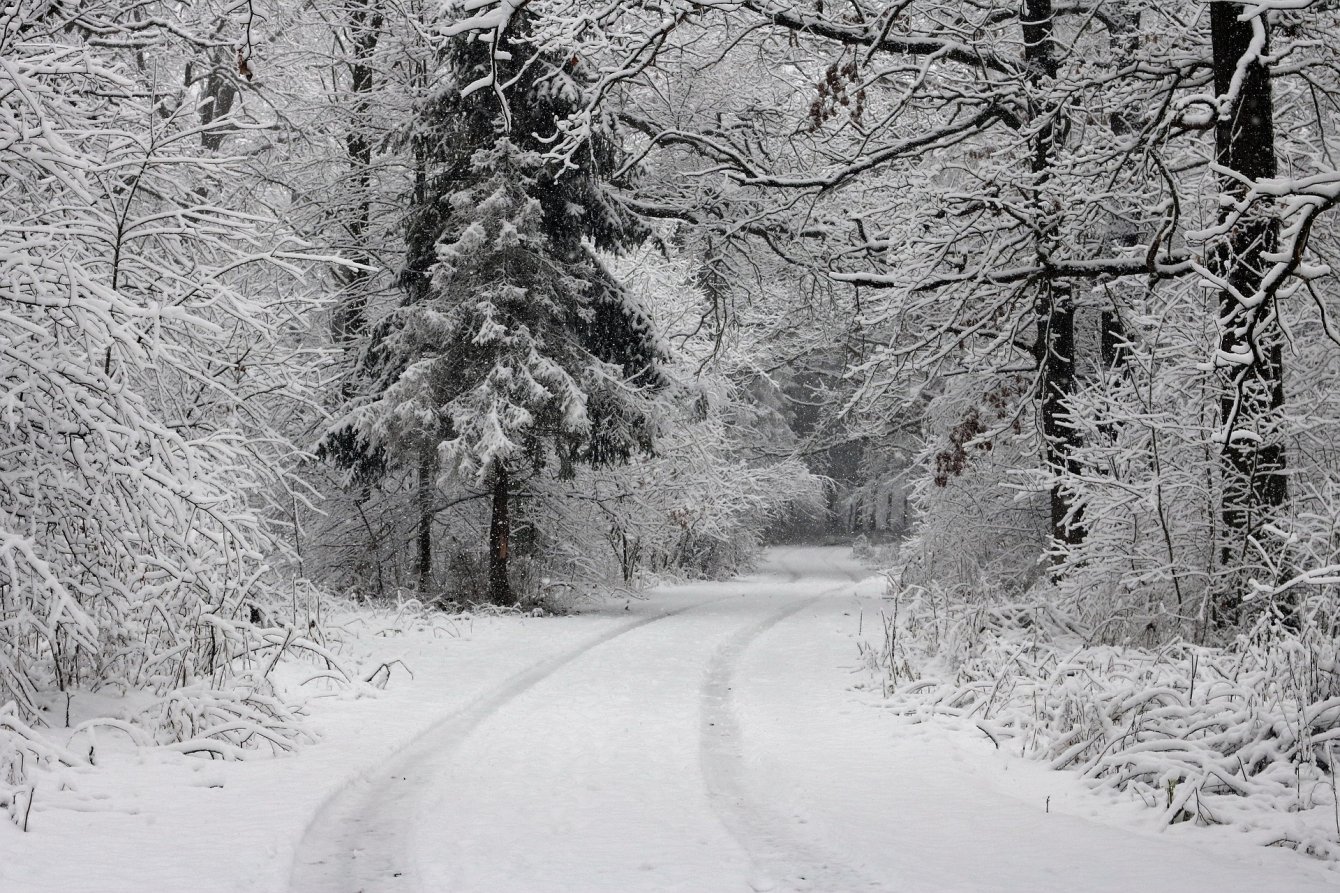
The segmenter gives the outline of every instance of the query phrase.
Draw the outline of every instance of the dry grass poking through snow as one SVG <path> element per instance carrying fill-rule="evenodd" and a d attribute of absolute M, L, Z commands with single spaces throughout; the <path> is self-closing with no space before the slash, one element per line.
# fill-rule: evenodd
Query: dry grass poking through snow
<path fill-rule="evenodd" d="M 1340 758 L 1340 648 L 1334 635 L 1314 626 L 1300 632 L 1264 622 L 1226 647 L 1205 647 L 1178 640 L 1158 648 L 1098 644 L 1093 632 L 1048 604 L 967 605 L 945 593 L 911 586 L 891 596 L 881 646 L 867 655 L 881 674 L 890 708 L 919 719 L 971 724 L 998 744 L 1062 769 L 1080 772 L 1098 786 L 1130 792 L 1161 813 L 1163 823 L 1191 822 L 1232 826 L 1264 845 L 1289 847 L 1323 859 L 1340 860 L 1340 817 L 1334 759 Z"/>
<path fill-rule="evenodd" d="M 135 678 L 142 688 L 125 680 L 93 690 L 43 691 L 33 695 L 42 710 L 27 722 L 13 703 L 0 703 L 0 815 L 26 830 L 40 775 L 65 768 L 96 766 L 105 749 L 174 751 L 210 759 L 237 760 L 290 753 L 316 741 L 307 721 L 306 705 L 316 698 L 370 696 L 413 670 L 398 658 L 371 658 L 369 639 L 428 632 L 435 638 L 454 638 L 468 632 L 474 617 L 469 614 L 450 615 L 414 600 L 378 606 L 359 606 L 308 591 L 288 604 L 267 606 L 245 620 L 205 614 L 197 624 L 215 668 L 212 678 L 184 684 L 175 673 L 184 649 L 153 658 L 160 667 Z"/>

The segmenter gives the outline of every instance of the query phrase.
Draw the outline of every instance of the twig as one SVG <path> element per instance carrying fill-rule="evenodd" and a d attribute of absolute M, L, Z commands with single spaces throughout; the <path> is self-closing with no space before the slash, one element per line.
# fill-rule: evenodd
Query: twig
<path fill-rule="evenodd" d="M 375 678 L 384 670 L 386 673 L 386 682 L 389 683 L 391 672 L 391 666 L 399 664 L 406 673 L 413 679 L 414 675 L 410 669 L 399 659 L 394 659 L 390 661 L 381 663 L 378 667 L 369 674 L 364 677 L 363 681 L 370 684 L 374 684 Z"/>
<path fill-rule="evenodd" d="M 29 829 L 29 819 L 33 802 L 35 795 L 35 784 L 29 786 L 27 794 L 27 799 L 22 826 L 22 831 L 26 833 Z"/>

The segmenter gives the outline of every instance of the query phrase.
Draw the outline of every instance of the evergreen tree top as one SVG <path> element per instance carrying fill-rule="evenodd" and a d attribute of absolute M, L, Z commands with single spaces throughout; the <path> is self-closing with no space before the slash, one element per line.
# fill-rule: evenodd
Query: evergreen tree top
<path fill-rule="evenodd" d="M 467 176 L 472 152 L 505 137 L 523 152 L 532 152 L 544 160 L 531 192 L 542 205 L 545 234 L 560 253 L 573 258 L 583 253 L 584 240 L 602 251 L 618 252 L 642 242 L 648 236 L 645 226 L 610 195 L 609 179 L 620 167 L 623 159 L 613 121 L 607 114 L 596 118 L 582 152 L 564 161 L 545 158 L 562 123 L 583 107 L 587 86 L 570 59 L 534 48 L 530 31 L 531 17 L 523 9 L 514 14 L 503 45 L 496 50 L 491 43 L 467 37 L 448 39 L 439 55 L 438 86 L 428 95 L 408 135 L 430 167 L 428 194 L 442 195 Z M 464 95 L 470 85 L 491 74 L 506 86 L 507 106 L 496 92 L 480 90 Z"/>

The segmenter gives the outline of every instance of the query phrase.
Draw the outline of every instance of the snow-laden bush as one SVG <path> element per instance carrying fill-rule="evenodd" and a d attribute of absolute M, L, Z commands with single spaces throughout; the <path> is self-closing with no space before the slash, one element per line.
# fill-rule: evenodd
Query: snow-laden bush
<path fill-rule="evenodd" d="M 925 585 L 938 580 L 952 580 L 968 589 L 999 588 L 1018 593 L 1040 577 L 1038 557 L 1048 544 L 1047 487 L 1024 477 L 1021 470 L 1034 466 L 1038 439 L 1035 415 L 1027 399 L 1030 382 L 1019 375 L 1004 379 L 966 376 L 929 401 L 925 411 L 923 447 L 915 460 L 911 497 L 917 513 L 917 525 L 898 553 L 904 582 Z"/>
<path fill-rule="evenodd" d="M 1251 533 L 1226 524 L 1225 495 L 1231 481 L 1219 439 L 1221 382 L 1200 359 L 1214 351 L 1217 340 L 1212 300 L 1194 289 L 1169 288 L 1159 293 L 1127 288 L 1124 293 L 1124 341 L 1119 361 L 1106 371 L 1093 371 L 1069 404 L 1081 441 L 1074 453 L 1079 471 L 1058 477 L 1038 474 L 1041 488 L 1057 482 L 1083 518 L 1086 535 L 1079 542 L 1053 545 L 1051 574 L 1060 598 L 1088 623 L 1111 623 L 1110 635 L 1130 637 L 1155 632 L 1160 641 L 1181 637 L 1203 642 L 1241 630 L 1265 610 L 1283 610 L 1336 580 L 1340 557 L 1335 496 L 1340 492 L 1340 457 L 1336 454 L 1340 357 L 1330 343 L 1324 349 L 1301 349 L 1290 359 L 1299 371 L 1290 388 L 1290 403 L 1271 418 L 1258 419 L 1261 439 L 1286 443 L 1289 462 L 1286 503 L 1267 512 Z M 1314 329 L 1307 307 L 1291 305 L 1280 312 L 1292 331 Z"/>
<path fill-rule="evenodd" d="M 31 769 L 38 765 L 75 765 L 81 760 L 69 752 L 45 739 L 19 716 L 15 702 L 0 704 L 0 809 L 4 809 L 10 821 L 26 830 L 33 799 L 33 789 L 27 780 Z"/>
<path fill-rule="evenodd" d="M 1075 544 L 1056 544 L 1054 575 L 1060 592 L 1087 621 L 1120 624 L 1120 636 L 1156 630 L 1161 638 L 1187 636 L 1203 641 L 1211 631 L 1212 602 L 1244 567 L 1259 573 L 1255 552 L 1227 542 L 1221 515 L 1224 473 L 1220 447 L 1215 443 L 1219 385 L 1214 373 L 1198 361 L 1213 351 L 1214 327 L 1206 296 L 1197 290 L 1169 288 L 1164 294 L 1128 288 L 1122 292 L 1126 306 L 1124 343 L 1120 361 L 1104 371 L 1091 359 L 1088 380 L 1070 402 L 1080 444 L 1074 452 L 1080 473 L 1062 476 L 1058 484 L 1083 514 L 1086 536 Z M 1222 560 L 1225 547 L 1238 556 L 1231 563 Z"/>
<path fill-rule="evenodd" d="M 890 707 L 911 717 L 975 726 L 998 745 L 1083 775 L 1096 786 L 1129 792 L 1160 813 L 1162 822 L 1231 825 L 1261 844 L 1287 846 L 1327 859 L 1340 859 L 1334 760 L 1340 756 L 1340 653 L 1334 618 L 1319 601 L 1311 604 L 1301 632 L 1267 615 L 1227 647 L 1207 647 L 1180 640 L 1161 645 L 1105 644 L 1105 628 L 1086 626 L 1050 602 L 966 602 L 940 588 L 896 588 L 885 619 L 885 641 L 870 656 L 881 672 Z"/>
<path fill-rule="evenodd" d="M 48 760 L 27 730 L 41 722 L 45 692 L 143 689 L 164 699 L 141 717 L 148 740 L 214 742 L 229 755 L 258 742 L 285 748 L 300 734 L 254 664 L 276 648 L 254 621 L 287 595 L 265 562 L 281 532 L 266 515 L 259 494 L 282 489 L 294 451 L 277 430 L 290 403 L 301 400 L 314 360 L 296 341 L 307 299 L 295 285 L 307 260 L 288 249 L 276 223 L 227 205 L 231 161 L 204 148 L 193 106 L 174 104 L 145 84 L 146 71 L 85 45 L 78 30 L 61 29 L 45 4 L 20 3 L 0 26 L 0 409 L 0 776 L 16 785 L 37 760 Z M 140 29 L 145 40 L 172 29 L 150 23 Z"/>

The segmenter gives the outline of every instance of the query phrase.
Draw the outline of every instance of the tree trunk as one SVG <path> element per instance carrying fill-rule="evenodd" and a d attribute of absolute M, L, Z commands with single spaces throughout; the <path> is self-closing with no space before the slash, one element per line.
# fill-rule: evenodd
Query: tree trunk
<path fill-rule="evenodd" d="M 1061 478 L 1078 470 L 1073 455 L 1080 445 L 1079 433 L 1066 417 L 1065 401 L 1075 392 L 1074 322 L 1075 312 L 1073 292 L 1068 283 L 1047 279 L 1040 282 L 1035 305 L 1038 321 L 1038 334 L 1035 348 L 1040 377 L 1040 412 L 1044 446 L 1044 462 L 1057 480 L 1051 488 L 1051 534 L 1056 541 L 1071 544 L 1081 542 L 1085 532 L 1064 491 Z M 1034 96 L 1031 113 L 1038 126 L 1033 138 L 1031 167 L 1034 210 L 1038 224 L 1037 253 L 1040 261 L 1045 263 L 1057 247 L 1060 209 L 1049 202 L 1045 194 L 1057 148 L 1057 119 L 1061 112 L 1049 94 L 1059 70 L 1054 37 L 1052 0 L 1025 0 L 1021 22 L 1029 84 Z"/>
<path fill-rule="evenodd" d="M 509 478 L 507 467 L 500 463 L 495 466 L 492 483 L 492 511 L 489 532 L 489 587 L 490 599 L 494 604 L 507 606 L 517 603 L 509 582 L 508 565 L 510 539 Z"/>
<path fill-rule="evenodd" d="M 419 593 L 428 593 L 432 586 L 432 529 L 435 513 L 436 479 L 437 461 L 435 445 L 428 444 L 421 448 L 419 468 L 417 501 L 419 513 L 417 539 L 417 558 L 416 567 Z"/>
<path fill-rule="evenodd" d="M 232 63 L 230 50 L 220 47 L 209 53 L 211 69 L 204 79 L 202 92 L 204 100 L 200 107 L 201 124 L 207 129 L 201 129 L 201 144 L 207 151 L 216 152 L 220 150 L 225 136 L 225 128 L 208 126 L 230 114 L 238 94 L 237 88 L 230 70 Z"/>
<path fill-rule="evenodd" d="M 1219 625 L 1236 623 L 1246 582 L 1244 563 L 1256 553 L 1251 542 L 1286 501 L 1285 450 L 1272 425 L 1284 401 L 1282 355 L 1272 298 L 1259 306 L 1245 308 L 1234 294 L 1251 296 L 1258 291 L 1269 264 L 1266 257 L 1278 247 L 1279 219 L 1268 207 L 1257 206 L 1211 250 L 1210 267 L 1233 288 L 1220 292 L 1221 348 L 1225 355 L 1251 353 L 1251 363 L 1224 368 L 1220 418 L 1225 439 L 1221 456 L 1224 476 L 1222 512 L 1225 536 L 1220 565 L 1229 572 L 1211 613 Z M 1232 93 L 1234 77 L 1244 60 L 1243 77 L 1227 113 L 1216 124 L 1216 160 L 1233 173 L 1219 176 L 1219 187 L 1224 194 L 1241 199 L 1254 181 L 1276 176 L 1271 79 L 1259 56 L 1268 53 L 1268 25 L 1263 14 L 1249 21 L 1240 21 L 1244 6 L 1228 2 L 1211 4 L 1211 31 L 1216 94 L 1222 98 Z M 1252 48 L 1253 38 L 1259 33 L 1265 41 L 1259 49 Z"/>
<path fill-rule="evenodd" d="M 1117 3 L 1108 17 L 1109 50 L 1112 68 L 1117 69 L 1128 65 L 1137 58 L 1141 36 L 1139 6 Z M 1114 297 L 1112 308 L 1102 311 L 1100 321 L 1100 341 L 1101 375 L 1105 376 L 1125 365 L 1127 336 L 1120 311 L 1121 303 Z M 1132 221 L 1115 212 L 1108 216 L 1101 252 L 1102 256 L 1112 256 L 1121 248 L 1130 248 L 1139 243 L 1140 231 Z M 1147 121 L 1148 110 L 1125 106 L 1113 112 L 1108 118 L 1113 134 L 1119 138 L 1129 136 Z M 1104 424 L 1099 427 L 1107 437 L 1115 439 L 1117 428 L 1110 424 Z M 1124 289 L 1117 291 L 1119 297 Z"/>
<path fill-rule="evenodd" d="M 1074 392 L 1076 385 L 1074 325 L 1075 319 L 1074 300 L 1070 288 L 1060 283 L 1043 283 L 1043 294 L 1039 303 L 1038 336 L 1040 377 L 1042 385 L 1040 410 L 1046 462 L 1057 477 L 1078 473 L 1079 467 L 1073 456 L 1080 437 L 1068 417 L 1065 402 Z M 1074 545 L 1082 541 L 1086 532 L 1079 511 L 1073 508 L 1059 481 L 1053 485 L 1050 496 L 1052 537 L 1059 542 Z"/>
<path fill-rule="evenodd" d="M 345 136 L 345 148 L 350 170 L 349 193 L 354 208 L 344 224 L 349 238 L 346 256 L 368 266 L 373 265 L 375 259 L 367 244 L 372 218 L 371 198 L 373 149 L 371 116 L 375 83 L 373 61 L 384 19 L 382 13 L 372 7 L 369 0 L 349 0 L 346 7 L 347 23 L 346 34 L 351 50 L 349 65 L 350 116 Z M 354 269 L 343 275 L 345 292 L 333 315 L 333 333 L 336 343 L 347 352 L 357 352 L 367 328 L 366 311 L 369 299 L 370 273 L 363 269 Z M 344 386 L 345 399 L 352 396 L 352 379 L 347 379 Z"/>

